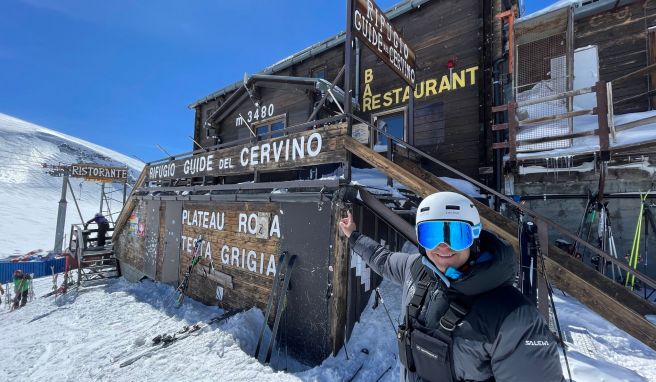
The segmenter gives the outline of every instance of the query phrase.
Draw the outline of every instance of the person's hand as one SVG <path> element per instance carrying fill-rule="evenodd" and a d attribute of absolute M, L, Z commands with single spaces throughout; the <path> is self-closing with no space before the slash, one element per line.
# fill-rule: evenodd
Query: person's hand
<path fill-rule="evenodd" d="M 339 226 L 342 232 L 347 238 L 351 236 L 351 235 L 357 228 L 350 211 L 347 211 L 347 216 L 346 218 L 342 218 L 339 222 Z"/>

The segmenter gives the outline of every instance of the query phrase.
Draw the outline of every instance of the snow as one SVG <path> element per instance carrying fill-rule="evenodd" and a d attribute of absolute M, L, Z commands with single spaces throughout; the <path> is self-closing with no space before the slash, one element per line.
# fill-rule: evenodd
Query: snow
<path fill-rule="evenodd" d="M 54 165 L 84 162 L 115 166 L 130 166 L 129 174 L 134 181 L 143 167 L 143 163 L 101 146 L 0 113 L 0 217 L 0 258 L 18 254 L 23 254 L 34 249 L 52 249 L 54 245 L 55 229 L 62 184 L 62 178 L 48 175 L 41 164 L 46 163 Z M 78 200 L 84 219 L 88 220 L 98 211 L 100 204 L 100 184 L 77 178 L 70 178 L 71 184 Z M 106 185 L 112 213 L 116 217 L 121 208 L 122 194 L 122 184 Z M 70 224 L 80 223 L 80 218 L 69 190 L 65 233 L 68 235 Z"/>
<path fill-rule="evenodd" d="M 278 369 L 287 368 L 288 372 L 275 370 L 257 362 L 252 356 L 263 319 L 262 311 L 254 308 L 238 314 L 226 322 L 211 326 L 123 368 L 118 365 L 131 355 L 149 347 L 150 341 L 156 334 L 173 333 L 184 326 L 207 320 L 223 312 L 218 307 L 206 306 L 187 298 L 179 310 L 167 304 L 174 290 L 171 286 L 147 281 L 132 284 L 122 278 L 111 280 L 106 284 L 71 289 L 67 295 L 35 299 L 22 308 L 10 313 L 2 304 L 0 316 L 4 324 L 3 345 L 0 349 L 0 373 L 10 380 L 151 381 L 173 380 L 220 381 L 265 380 L 288 381 L 335 381 L 347 379 L 363 364 L 356 381 L 374 381 L 391 365 L 381 381 L 398 381 L 399 373 L 394 328 L 383 307 L 372 310 L 373 297 L 369 302 L 347 345 L 348 361 L 343 347 L 335 357 L 330 357 L 317 367 L 307 368 L 284 354 L 284 350 L 274 351 L 272 365 Z M 621 331 L 573 299 L 557 291 L 555 296 L 560 322 L 566 334 L 570 367 L 577 382 L 608 381 L 656 381 L 656 371 L 653 367 L 656 352 Z M 400 288 L 384 280 L 380 288 L 383 300 L 395 325 L 400 316 Z M 51 278 L 34 279 L 35 296 L 41 296 L 51 290 Z M 363 348 L 369 349 L 368 356 L 361 352 Z"/>
<path fill-rule="evenodd" d="M 383 172 L 375 168 L 369 168 L 365 169 L 352 167 L 352 184 L 363 186 L 373 193 L 385 193 L 390 194 L 396 197 L 405 198 L 398 190 L 401 189 L 409 189 L 404 185 L 394 180 L 392 188 L 387 183 L 387 178 Z M 461 192 L 471 197 L 484 197 L 480 192 L 480 188 L 465 180 L 448 177 L 439 177 L 444 181 Z"/>

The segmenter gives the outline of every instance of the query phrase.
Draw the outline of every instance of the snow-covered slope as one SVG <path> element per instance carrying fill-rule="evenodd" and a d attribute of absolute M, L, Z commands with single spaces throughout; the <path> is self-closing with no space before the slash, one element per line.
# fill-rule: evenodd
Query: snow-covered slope
<path fill-rule="evenodd" d="M 0 349 L 0 374 L 13 381 L 248 381 L 347 381 L 358 371 L 354 381 L 375 381 L 382 375 L 381 381 L 399 381 L 399 373 L 394 328 L 383 307 L 372 309 L 373 297 L 355 328 L 348 344 L 348 360 L 343 348 L 335 357 L 328 358 L 320 366 L 308 369 L 285 356 L 284 348 L 273 352 L 272 364 L 278 371 L 257 362 L 252 356 L 263 320 L 263 312 L 253 309 L 240 313 L 223 323 L 206 328 L 121 369 L 120 363 L 134 354 L 150 347 L 150 340 L 158 334 L 174 333 L 184 326 L 207 320 L 222 312 L 219 308 L 206 306 L 187 298 L 179 310 L 167 305 L 174 288 L 147 281 L 133 284 L 118 278 L 106 285 L 71 290 L 68 294 L 57 297 L 38 298 L 19 310 L 9 313 L 5 304 L 0 307 L 0 319 L 3 323 L 2 345 Z M 556 300 L 559 316 L 569 347 L 568 354 L 574 380 L 578 382 L 656 381 L 656 370 L 653 365 L 656 353 L 572 299 L 557 292 Z M 380 287 L 392 320 L 398 320 L 400 309 L 400 288 L 386 281 Z M 50 277 L 34 280 L 35 295 L 40 296 L 50 291 L 51 283 Z M 368 349 L 369 355 L 364 354 L 361 349 Z"/>
<path fill-rule="evenodd" d="M 52 165 L 86 162 L 112 166 L 129 166 L 131 178 L 135 179 L 143 167 L 142 162 L 101 146 L 0 113 L 0 217 L 0 258 L 15 254 L 22 254 L 34 249 L 52 249 L 54 245 L 55 228 L 62 183 L 62 178 L 50 176 L 42 166 L 43 162 Z M 77 178 L 70 178 L 73 189 L 79 201 L 83 218 L 87 220 L 100 208 L 100 184 Z M 111 212 L 115 215 L 121 209 L 122 185 L 116 184 L 106 186 L 110 203 Z M 80 223 L 80 218 L 69 192 L 66 225 L 66 233 L 70 224 Z"/>

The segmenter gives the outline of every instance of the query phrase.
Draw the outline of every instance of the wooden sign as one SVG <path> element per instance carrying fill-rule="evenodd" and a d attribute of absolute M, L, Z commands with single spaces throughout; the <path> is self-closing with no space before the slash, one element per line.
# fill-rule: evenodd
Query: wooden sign
<path fill-rule="evenodd" d="M 94 164 L 85 164 L 81 163 L 71 165 L 71 169 L 70 176 L 73 177 L 84 178 L 88 180 L 92 180 L 102 182 L 110 182 L 117 181 L 126 182 L 128 175 L 128 167 L 113 167 L 101 166 Z"/>
<path fill-rule="evenodd" d="M 186 269 L 194 251 L 194 243 L 199 234 L 203 239 L 199 249 L 201 256 L 200 263 L 195 270 L 222 288 L 229 303 L 234 304 L 238 301 L 264 306 L 276 271 L 276 263 L 279 256 L 279 243 L 281 239 L 281 206 L 277 203 L 211 203 L 190 201 L 183 203 L 182 215 L 181 258 L 181 270 Z"/>
<path fill-rule="evenodd" d="M 356 36 L 362 41 L 381 59 L 407 82 L 410 87 L 414 88 L 415 84 L 416 61 L 416 57 L 414 52 L 395 29 L 383 11 L 371 0 L 348 0 L 355 2 L 354 11 L 352 17 L 352 30 Z"/>
<path fill-rule="evenodd" d="M 346 157 L 346 151 L 341 143 L 346 130 L 345 125 L 335 125 L 288 135 L 270 140 L 260 141 L 253 144 L 243 145 L 201 153 L 188 158 L 180 159 L 161 164 L 152 165 L 149 170 L 149 180 L 162 180 L 209 176 L 219 176 L 251 173 L 255 170 L 262 171 L 271 171 L 288 169 L 325 163 L 334 163 L 343 162 Z"/>

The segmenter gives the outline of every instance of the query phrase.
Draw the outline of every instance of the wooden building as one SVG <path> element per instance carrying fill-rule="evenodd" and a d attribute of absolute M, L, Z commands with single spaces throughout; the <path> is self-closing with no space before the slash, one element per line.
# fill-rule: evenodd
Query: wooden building
<path fill-rule="evenodd" d="M 513 2 L 486 0 L 418 0 L 403 2 L 386 13 L 393 27 L 416 53 L 415 86 L 414 90 L 362 43 L 356 44 L 353 76 L 354 124 L 350 130 L 343 107 L 348 95 L 344 92 L 345 34 L 333 36 L 263 70 L 194 102 L 194 151 L 149 164 L 142 174 L 141 182 L 117 221 L 115 247 L 124 273 L 138 279 L 142 276 L 178 285 L 190 261 L 194 239 L 201 235 L 203 257 L 191 280 L 189 294 L 203 302 L 230 308 L 265 307 L 273 284 L 277 261 L 283 253 L 298 256 L 286 303 L 279 342 L 287 345 L 290 354 L 312 365 L 342 348 L 379 278 L 349 252 L 347 241 L 338 233 L 337 222 L 348 210 L 353 212 L 361 230 L 395 251 L 415 242 L 413 210 L 419 199 L 439 190 L 454 190 L 436 175 L 452 175 L 436 164 L 442 161 L 474 179 L 493 185 L 502 168 L 494 165 L 492 145 L 492 66 L 503 66 L 506 29 L 496 14 L 510 9 Z M 404 185 L 403 197 L 378 192 L 350 183 L 354 169 L 371 166 Z M 485 226 L 517 246 L 516 225 L 477 201 Z M 573 278 L 572 272 L 554 263 L 549 271 Z M 392 143 L 380 130 L 407 144 Z M 145 222 L 144 230 L 131 229 Z M 414 113 L 409 106 L 412 94 Z"/>

